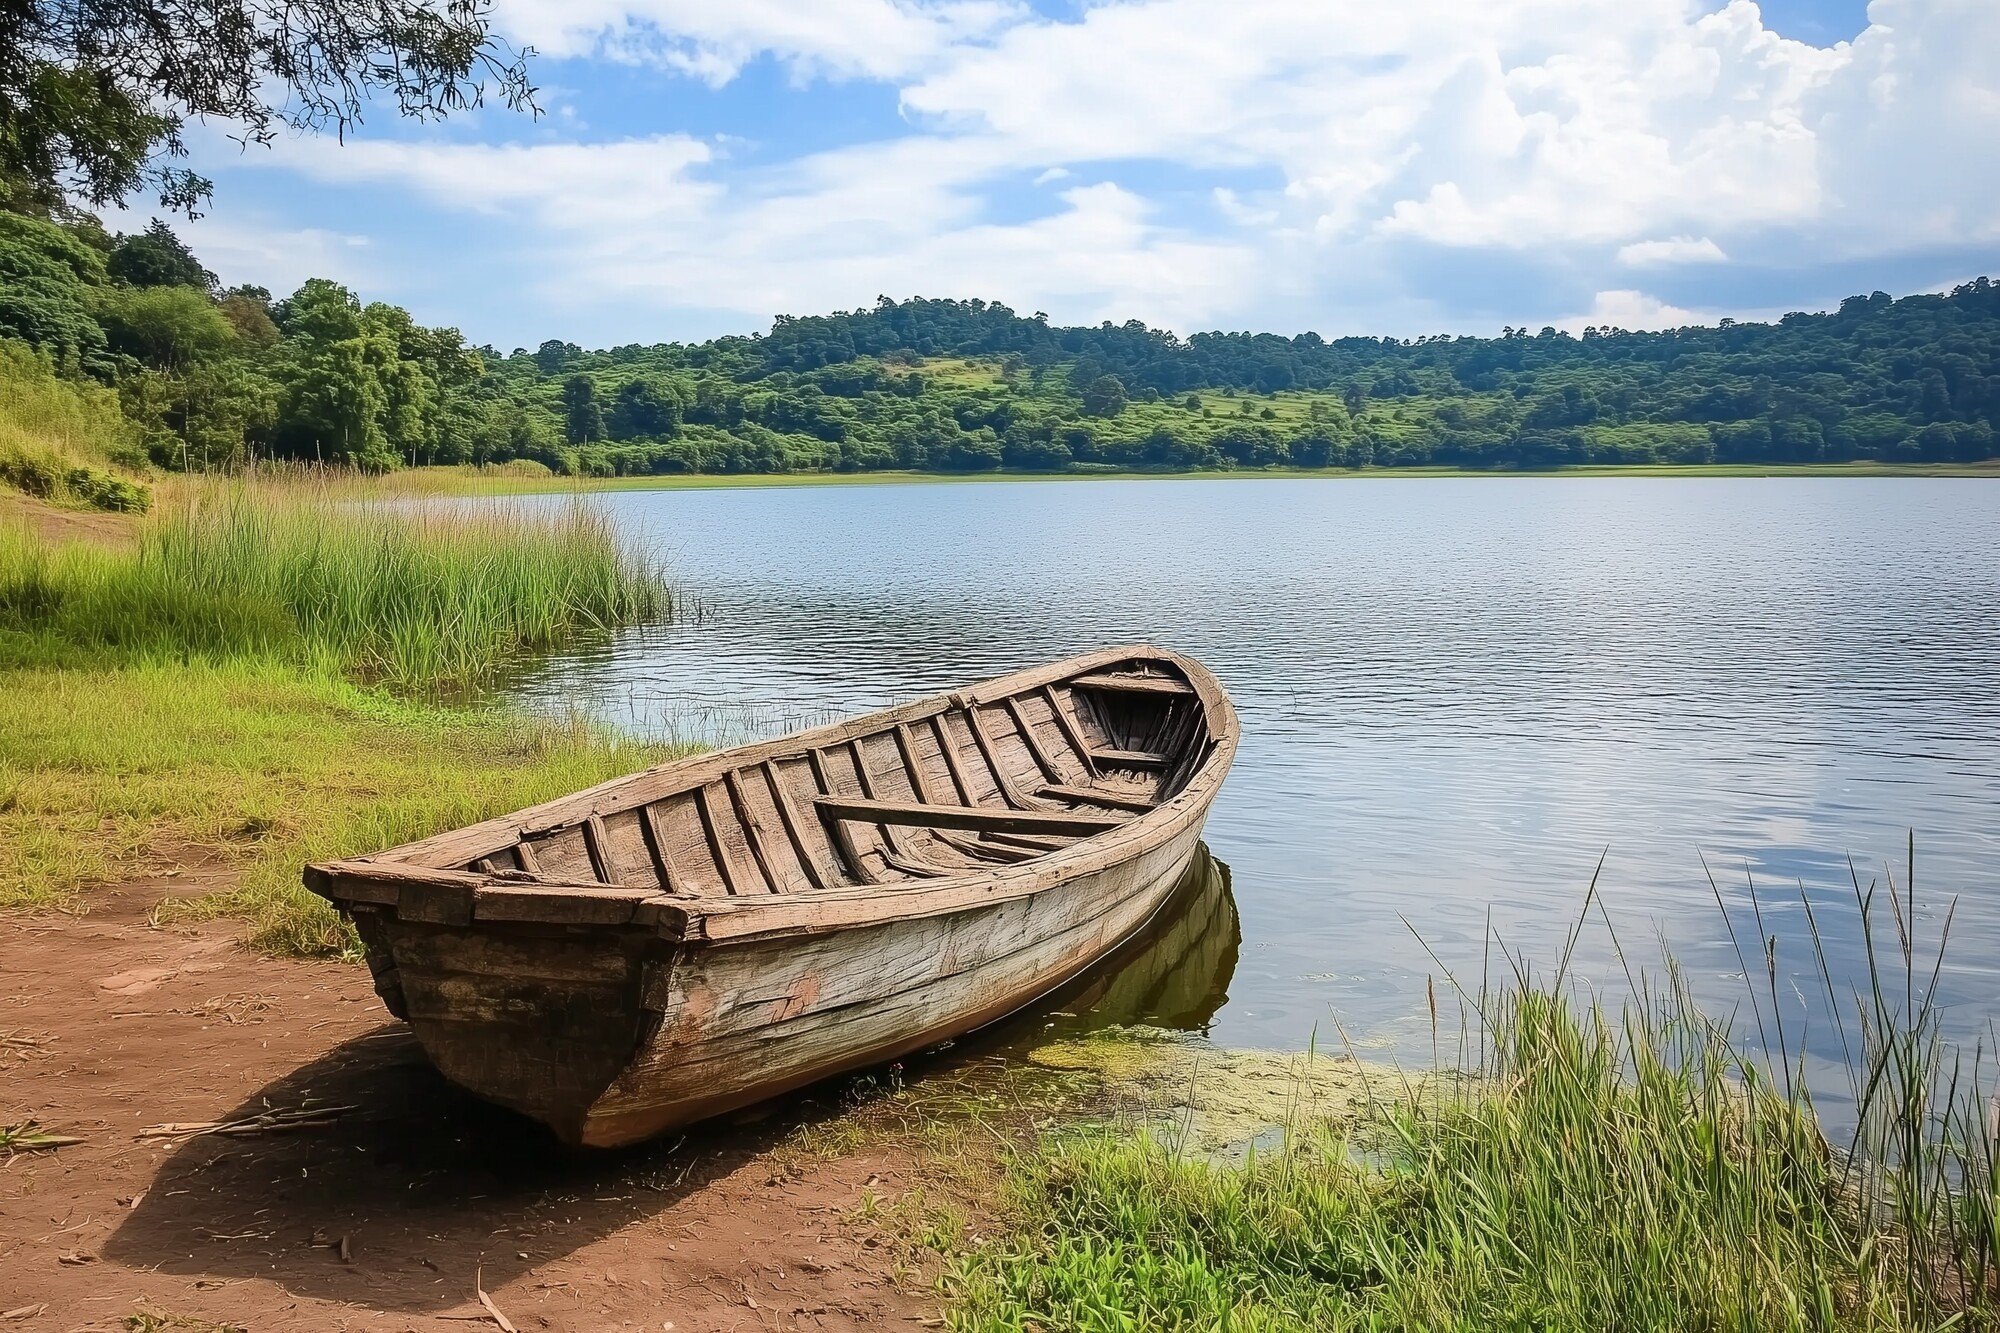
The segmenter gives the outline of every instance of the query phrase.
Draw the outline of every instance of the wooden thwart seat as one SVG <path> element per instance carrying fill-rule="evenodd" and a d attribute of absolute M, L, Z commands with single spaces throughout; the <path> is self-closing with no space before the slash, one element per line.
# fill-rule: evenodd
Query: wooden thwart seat
<path fill-rule="evenodd" d="M 982 832 L 1002 832 L 1022 834 L 1095 834 L 1116 828 L 1125 821 L 1075 812 L 999 810 L 974 806 L 909 803 L 821 796 L 813 804 L 826 819 Z"/>
<path fill-rule="evenodd" d="M 1091 756 L 1097 763 L 1135 767 L 1164 767 L 1177 756 L 1161 752 L 1117 749 L 1097 748 L 1090 751 Z"/>
<path fill-rule="evenodd" d="M 1166 676 L 1111 672 L 1098 672 L 1077 677 L 1068 682 L 1072 688 L 1085 688 L 1103 691 L 1171 695 L 1190 695 L 1194 693 L 1192 687 L 1185 682 Z"/>
<path fill-rule="evenodd" d="M 1062 784 L 1049 784 L 1039 788 L 1035 793 L 1038 797 L 1097 805 L 1107 808 L 1142 813 L 1155 808 L 1158 803 L 1155 799 L 1135 794 L 1129 795 L 1100 788 Z"/>

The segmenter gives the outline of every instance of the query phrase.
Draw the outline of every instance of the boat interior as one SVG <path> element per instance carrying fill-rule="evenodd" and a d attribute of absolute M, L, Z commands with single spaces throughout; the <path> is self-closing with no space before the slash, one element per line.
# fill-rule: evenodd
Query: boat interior
<path fill-rule="evenodd" d="M 1142 815 L 1182 791 L 1213 747 L 1212 724 L 1199 693 L 1173 661 L 1140 658 L 1097 665 L 1003 695 L 955 695 L 882 715 L 876 729 L 835 728 L 748 750 L 736 766 L 693 770 L 687 783 L 640 804 L 607 799 L 550 827 L 527 827 L 513 843 L 446 866 L 521 884 L 597 885 L 695 897 L 747 897 L 862 885 L 885 885 L 986 872 L 1052 854 Z"/>

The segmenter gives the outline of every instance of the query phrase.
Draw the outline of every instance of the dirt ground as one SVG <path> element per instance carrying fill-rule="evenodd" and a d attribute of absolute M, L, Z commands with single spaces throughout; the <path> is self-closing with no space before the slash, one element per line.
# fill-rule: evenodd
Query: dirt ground
<path fill-rule="evenodd" d="M 519 1330 L 837 1330 L 936 1327 L 936 1305 L 922 1276 L 898 1269 L 898 1249 L 853 1215 L 867 1194 L 891 1201 L 913 1182 L 911 1163 L 877 1147 L 834 1161 L 770 1152 L 800 1120 L 738 1124 L 615 1154 L 571 1154 L 532 1126 L 455 1091 L 432 1072 L 404 1028 L 388 1019 L 360 966 L 260 958 L 235 945 L 233 923 L 157 928 L 146 917 L 159 897 L 216 888 L 216 874 L 131 883 L 83 917 L 0 918 L 0 1126 L 30 1119 L 81 1144 L 0 1156 L 0 1330 L 464 1330 L 502 1326 L 475 1298 L 480 1287 Z M 302 1128 L 240 1136 L 155 1129 L 318 1108 L 331 1114 Z"/>
<path fill-rule="evenodd" d="M 74 510 L 53 505 L 9 489 L 0 488 L 0 523 L 22 524 L 46 541 L 86 539 L 105 544 L 118 545 L 131 543 L 136 538 L 137 522 L 134 516 L 94 510 Z"/>

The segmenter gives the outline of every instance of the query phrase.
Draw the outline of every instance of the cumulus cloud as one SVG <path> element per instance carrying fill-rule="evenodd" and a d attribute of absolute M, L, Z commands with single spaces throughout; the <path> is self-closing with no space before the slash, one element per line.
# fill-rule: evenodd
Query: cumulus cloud
<path fill-rule="evenodd" d="M 1709 322 L 1696 312 L 1671 305 L 1638 290 L 1618 289 L 1597 292 L 1589 312 L 1559 320 L 1557 326 L 1576 333 L 1587 327 L 1616 328 L 1631 331 L 1652 331 L 1682 327 Z"/>
<path fill-rule="evenodd" d="M 1869 28 L 1853 41 L 1823 48 L 1778 36 L 1748 0 L 1710 11 L 1676 0 L 1118 0 L 1044 17 L 1011 0 L 501 0 L 508 32 L 557 55 L 648 61 L 718 86 L 762 56 L 805 76 L 875 81 L 894 88 L 909 129 L 900 137 L 782 159 L 727 151 L 727 140 L 667 133 L 592 144 L 367 143 L 287 150 L 273 160 L 328 182 L 398 182 L 442 207 L 520 219 L 525 247 L 561 266 L 547 291 L 733 311 L 756 317 L 866 302 L 878 292 L 997 297 L 1065 319 L 1145 317 L 1174 325 L 1313 326 L 1331 332 L 1493 328 L 1503 319 L 1658 328 L 1698 317 L 1634 288 L 1632 269 L 1674 269 L 1682 282 L 1759 264 L 1790 270 L 2000 242 L 2000 172 L 1977 169 L 2000 140 L 1999 7 L 1988 0 L 1872 0 Z M 1702 298 L 1710 314 L 1734 313 L 1727 298 Z"/>
<path fill-rule="evenodd" d="M 1623 246 L 1617 252 L 1618 262 L 1631 266 L 1651 266 L 1690 263 L 1723 262 L 1728 257 L 1711 238 L 1678 237 L 1634 242 Z"/>
<path fill-rule="evenodd" d="M 675 0 L 497 0 L 496 19 L 514 41 L 557 57 L 596 56 L 666 67 L 716 87 L 729 83 L 751 59 L 767 54 L 788 64 L 799 77 L 898 79 L 926 68 L 960 43 L 981 38 L 1025 17 L 1025 8 L 1008 0 Z"/>

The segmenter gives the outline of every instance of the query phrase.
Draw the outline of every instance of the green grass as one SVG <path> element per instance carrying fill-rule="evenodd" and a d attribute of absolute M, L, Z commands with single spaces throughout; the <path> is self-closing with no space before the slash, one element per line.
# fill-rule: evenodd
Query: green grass
<path fill-rule="evenodd" d="M 174 910 L 249 917 L 253 943 L 282 953 L 344 953 L 352 936 L 332 912 L 298 885 L 306 860 L 359 854 L 526 806 L 659 761 L 665 750 L 467 702 L 469 692 L 522 656 L 670 610 L 661 574 L 617 544 L 603 520 L 578 508 L 550 519 L 503 513 L 474 517 L 362 511 L 319 491 L 200 484 L 139 526 L 132 545 L 48 544 L 23 531 L 0 530 L 0 908 L 87 909 L 92 884 L 219 860 L 231 887 Z"/>
<path fill-rule="evenodd" d="M 1081 482 L 1140 479 L 1161 481 L 1274 480 L 1369 481 L 1453 477 L 1504 479 L 1527 477 L 1931 477 L 2000 478 L 2000 463 L 1948 464 L 1888 464 L 1862 462 L 1789 465 L 1741 464 L 1661 464 L 1581 465 L 1545 470 L 1464 469 L 1434 466 L 1355 469 L 1280 468 L 1167 471 L 1085 466 L 1066 471 L 1000 470 L 968 474 L 889 470 L 858 473 L 681 474 L 603 478 L 508 476 L 467 468 L 424 468 L 355 484 L 366 492 L 386 496 L 398 494 L 488 496 L 639 491 L 906 485 L 1001 484 L 1025 481 Z"/>
<path fill-rule="evenodd" d="M 0 338 L 0 483 L 59 505 L 140 513 L 150 506 L 150 489 L 117 470 L 143 464 L 143 455 L 131 442 L 132 429 L 122 414 L 114 391 L 62 379 L 24 343 Z"/>
<path fill-rule="evenodd" d="M 135 549 L 47 545 L 24 532 L 0 532 L 0 629 L 37 640 L 49 655 L 103 653 L 119 658 L 272 660 L 334 669 L 405 692 L 464 690 L 485 683 L 519 656 L 669 611 L 670 599 L 659 572 L 619 544 L 605 519 L 580 507 L 548 520 L 508 513 L 377 512 L 339 503 L 330 495 L 224 487 L 204 487 L 142 528 Z"/>
<path fill-rule="evenodd" d="M 0 692 L 0 908 L 87 908 L 91 884 L 193 862 L 216 862 L 232 871 L 235 888 L 188 911 L 246 916 L 254 943 L 281 953 L 322 954 L 346 951 L 351 937 L 331 911 L 299 886 L 299 870 L 307 860 L 360 854 L 529 805 L 661 761 L 665 750 L 500 710 L 402 701 L 337 677 L 276 662 L 195 660 L 12 668 Z"/>
<path fill-rule="evenodd" d="M 1101 1130 L 1059 1135 L 1013 1158 L 1007 1234 L 958 1258 L 946 1276 L 949 1326 L 963 1330 L 1609 1330 L 1885 1330 L 1995 1327 L 2000 1318 L 1994 1263 L 2000 1245 L 1993 1132 L 1969 1066 L 1943 1047 L 1927 990 L 1932 968 L 1899 933 L 1913 915 L 1895 902 L 1896 940 L 1882 944 L 1876 898 L 1859 897 L 1875 978 L 1852 1001 L 1851 1083 L 1860 1129 L 1831 1142 L 1781 1043 L 1769 1058 L 1747 1054 L 1731 1028 L 1697 1008 L 1674 970 L 1617 1014 L 1577 1000 L 1562 976 L 1537 984 L 1522 970 L 1502 993 L 1470 997 L 1481 1017 L 1466 1052 L 1478 1076 L 1465 1096 L 1400 1100 L 1360 1127 L 1293 1125 L 1285 1148 L 1234 1166 L 1197 1158 L 1155 1135 Z M 1751 1006 L 1767 1018 L 1780 997 L 1776 980 Z"/>

